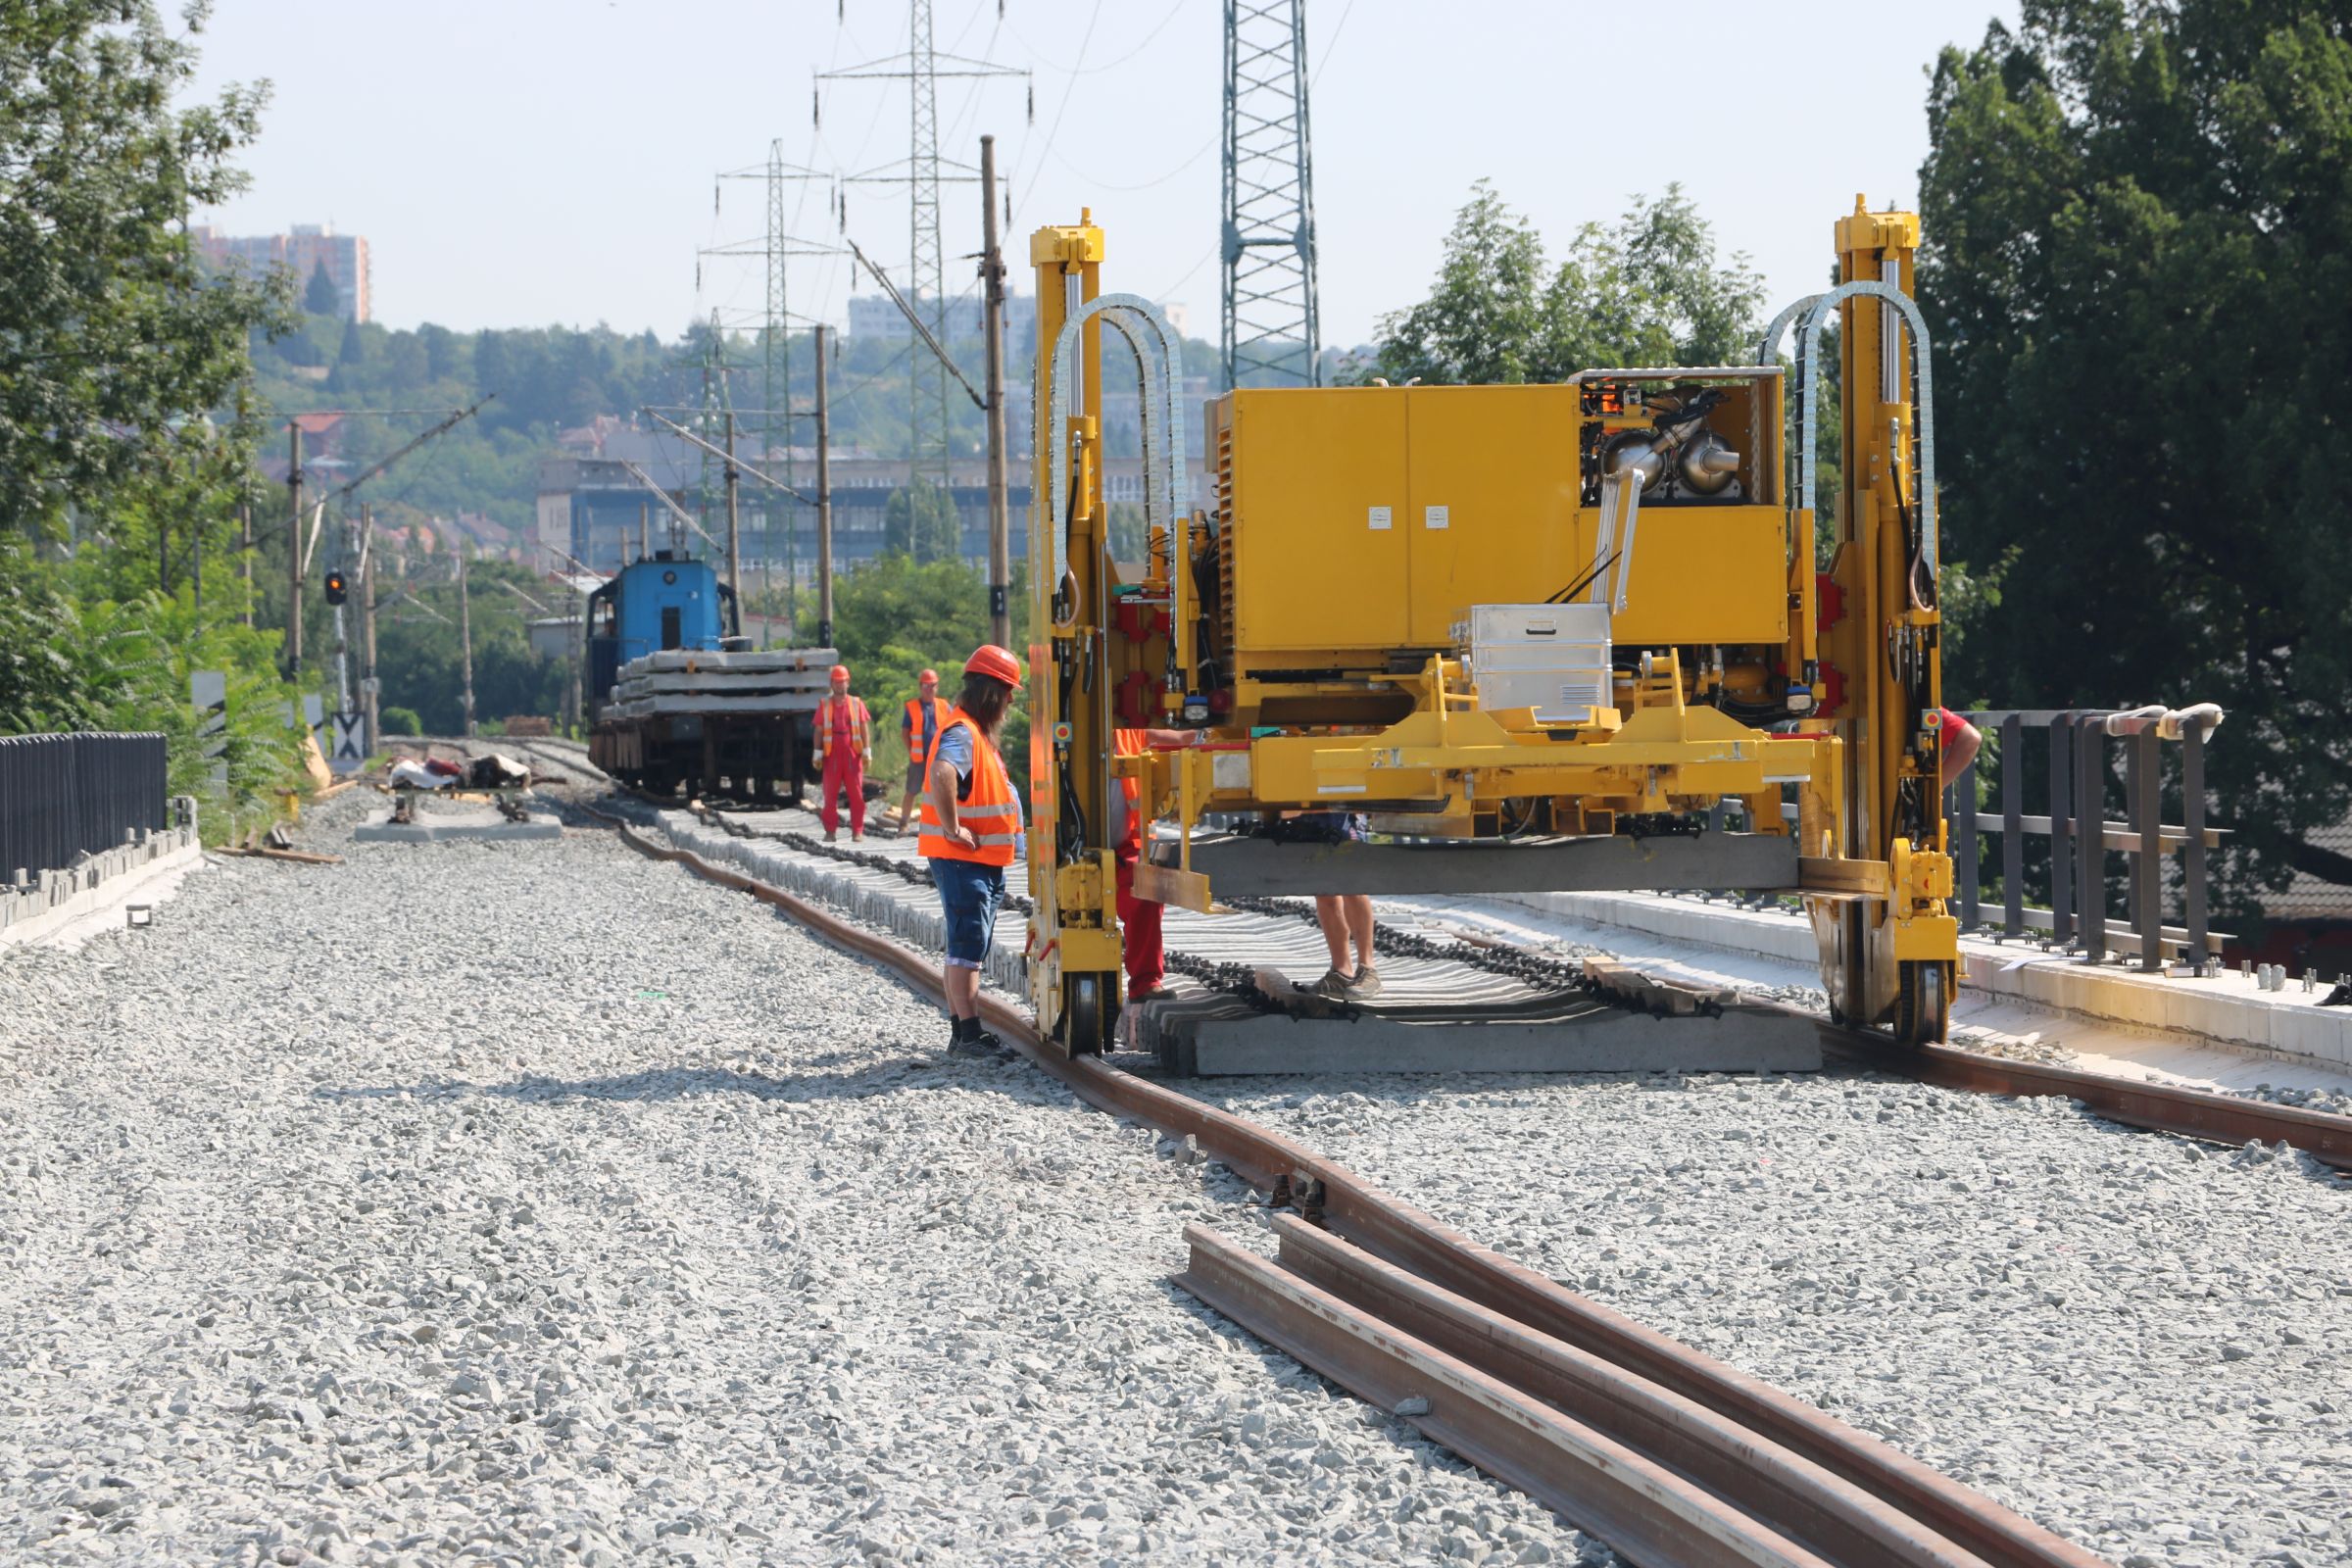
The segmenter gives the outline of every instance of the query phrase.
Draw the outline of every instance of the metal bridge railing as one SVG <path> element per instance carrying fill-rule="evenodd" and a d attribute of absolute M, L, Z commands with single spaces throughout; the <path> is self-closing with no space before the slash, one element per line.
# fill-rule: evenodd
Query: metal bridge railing
<path fill-rule="evenodd" d="M 1999 937 L 2038 934 L 2049 944 L 2097 964 L 2111 955 L 2137 957 L 2140 969 L 2159 971 L 2173 955 L 2201 969 L 2229 935 L 2208 929 L 2208 852 L 2219 847 L 2223 830 L 2207 825 L 2203 748 L 2223 713 L 2210 704 L 2187 709 L 1980 710 L 1963 714 L 1987 737 L 1977 767 L 1993 758 L 1997 769 L 1989 810 L 1980 808 L 1973 780 L 1957 780 L 1944 797 L 1955 869 L 1957 914 L 1963 931 L 1984 930 L 1985 838 L 1998 836 Z M 2167 742 L 2179 744 L 2183 824 L 2162 822 Z M 2027 813 L 2029 730 L 2044 734 L 2042 813 Z M 2110 914 L 2109 856 L 2121 853 L 2127 859 L 2124 918 Z M 2046 839 L 2047 853 L 2029 872 L 2028 840 Z M 2177 888 L 2180 924 L 2166 924 L 2168 894 Z M 2120 781 L 2111 763 L 2109 741 L 2123 741 Z M 2030 882 L 2043 890 L 2047 905 L 2028 904 Z M 2120 798 L 2121 820 L 2106 813 Z"/>
<path fill-rule="evenodd" d="M 162 733 L 0 736 L 0 881 L 36 879 L 42 871 L 69 869 L 82 856 L 94 856 L 167 827 L 167 741 Z"/>

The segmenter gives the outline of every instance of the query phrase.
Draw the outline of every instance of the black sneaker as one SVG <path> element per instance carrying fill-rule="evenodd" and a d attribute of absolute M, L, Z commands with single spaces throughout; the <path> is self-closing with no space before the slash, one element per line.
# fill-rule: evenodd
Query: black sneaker
<path fill-rule="evenodd" d="M 973 1058 L 1012 1059 L 1017 1054 L 1004 1044 L 1003 1039 L 982 1026 L 978 1018 L 956 1020 L 955 1034 L 948 1048 L 951 1054 Z"/>

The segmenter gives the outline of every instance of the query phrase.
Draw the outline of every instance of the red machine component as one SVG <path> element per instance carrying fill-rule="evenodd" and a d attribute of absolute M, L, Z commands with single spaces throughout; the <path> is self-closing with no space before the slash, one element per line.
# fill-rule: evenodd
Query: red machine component
<path fill-rule="evenodd" d="M 1171 624 L 1166 610 L 1157 604 L 1130 597 L 1121 599 L 1114 607 L 1112 614 L 1113 625 L 1129 642 L 1139 644 L 1168 633 Z"/>
<path fill-rule="evenodd" d="M 1121 727 L 1139 728 L 1152 727 L 1161 720 L 1155 700 L 1156 689 L 1151 677 L 1145 671 L 1135 670 L 1128 673 L 1120 682 L 1115 705 Z"/>
<path fill-rule="evenodd" d="M 1826 660 L 1817 663 L 1818 677 L 1816 685 L 1817 702 L 1812 718 L 1827 719 L 1835 716 L 1843 704 L 1845 695 L 1845 677 L 1838 667 Z"/>
<path fill-rule="evenodd" d="M 1817 632 L 1826 632 L 1843 617 L 1843 591 L 1831 572 L 1816 571 L 1816 586 Z"/>

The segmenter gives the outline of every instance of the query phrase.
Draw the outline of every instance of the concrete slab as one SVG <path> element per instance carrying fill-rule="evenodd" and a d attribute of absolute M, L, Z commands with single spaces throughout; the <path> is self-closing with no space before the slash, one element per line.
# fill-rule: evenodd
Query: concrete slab
<path fill-rule="evenodd" d="M 532 840 L 561 839 L 563 831 L 561 821 L 550 815 L 533 815 L 523 822 L 513 821 L 490 809 L 429 814 L 420 809 L 416 819 L 409 823 L 393 823 L 388 811 L 354 829 L 354 841 L 412 844 L 460 840 Z"/>
<path fill-rule="evenodd" d="M 1541 837 L 1508 842 L 1298 844 L 1224 833 L 1194 838 L 1190 868 L 1208 877 L 1212 896 L 1220 898 L 1325 894 L 1429 894 L 1481 895 L 1595 890 L 1748 890 L 1795 887 L 1798 879 L 1796 840 L 1792 837 L 1713 832 L 1647 838 L 1627 836 Z M 1152 849 L 1155 863 L 1175 864 L 1176 845 L 1161 839 Z"/>
<path fill-rule="evenodd" d="M 1359 1011 L 1352 1017 L 1332 1018 L 1255 1011 L 1224 994 L 1196 991 L 1134 1007 L 1128 1043 L 1152 1053 L 1168 1073 L 1200 1077 L 1302 1074 L 1814 1071 L 1823 1065 L 1819 1024 L 1774 1011 L 1733 1006 L 1719 1016 L 1651 1017 L 1575 994 L 1556 995 L 1506 1013 L 1429 1007 Z"/>

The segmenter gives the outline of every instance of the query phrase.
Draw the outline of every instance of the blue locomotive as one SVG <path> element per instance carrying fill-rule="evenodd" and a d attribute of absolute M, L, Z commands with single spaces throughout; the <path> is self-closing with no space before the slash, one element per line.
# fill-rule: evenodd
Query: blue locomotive
<path fill-rule="evenodd" d="M 728 797 L 761 803 L 798 798 L 803 781 L 811 778 L 812 715 L 835 657 L 830 649 L 751 650 L 743 634 L 736 596 L 710 564 L 659 550 L 622 569 L 588 598 L 583 669 L 592 760 L 615 779 L 650 794 Z"/>

